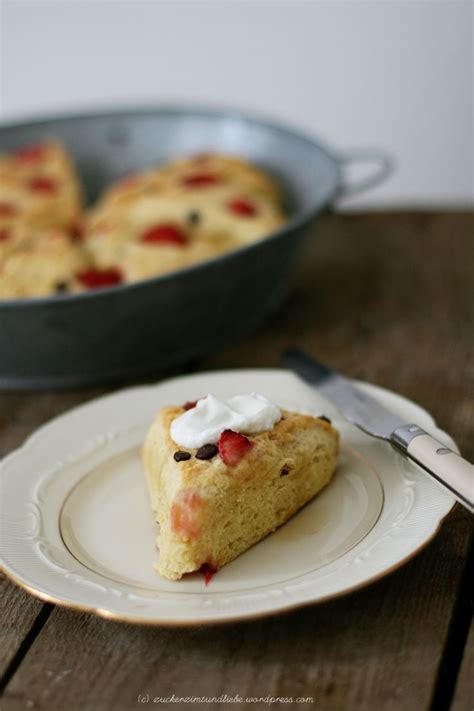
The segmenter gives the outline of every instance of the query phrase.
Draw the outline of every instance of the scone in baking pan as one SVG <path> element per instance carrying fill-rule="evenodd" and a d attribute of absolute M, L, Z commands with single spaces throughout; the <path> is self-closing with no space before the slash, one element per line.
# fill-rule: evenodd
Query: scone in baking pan
<path fill-rule="evenodd" d="M 0 387 L 16 389 L 72 387 L 155 376 L 178 369 L 255 329 L 282 302 L 289 288 L 292 266 L 305 233 L 319 212 L 337 197 L 376 185 L 390 173 L 390 161 L 379 151 L 359 150 L 341 156 L 297 132 L 270 122 L 232 111 L 174 107 L 159 107 L 28 121 L 0 126 L 0 152 L 8 152 L 20 146 L 50 137 L 65 143 L 76 162 L 90 201 L 107 185 L 128 173 L 175 158 L 209 150 L 243 157 L 266 170 L 280 181 L 286 194 L 289 219 L 282 228 L 261 241 L 173 273 L 138 282 L 84 293 L 0 302 Z M 343 165 L 350 161 L 374 161 L 376 171 L 355 185 L 343 183 Z"/>

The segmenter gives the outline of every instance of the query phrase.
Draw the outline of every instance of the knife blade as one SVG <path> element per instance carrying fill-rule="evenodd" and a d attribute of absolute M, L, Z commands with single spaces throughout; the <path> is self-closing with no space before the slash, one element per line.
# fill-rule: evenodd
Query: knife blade
<path fill-rule="evenodd" d="M 474 466 L 468 462 L 451 449 L 431 436 L 415 423 L 408 423 L 384 407 L 374 398 L 364 392 L 345 377 L 296 348 L 285 350 L 282 356 L 282 364 L 299 375 L 304 380 L 317 389 L 320 394 L 332 403 L 347 420 L 368 434 L 389 442 L 420 466 L 440 484 L 450 491 L 470 512 L 474 512 Z"/>

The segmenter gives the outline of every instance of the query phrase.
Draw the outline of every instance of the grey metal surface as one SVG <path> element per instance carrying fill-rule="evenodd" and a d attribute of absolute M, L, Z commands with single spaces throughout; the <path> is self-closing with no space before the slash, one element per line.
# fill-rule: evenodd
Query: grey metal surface
<path fill-rule="evenodd" d="M 317 388 L 319 393 L 330 401 L 342 414 L 345 418 L 369 434 L 390 441 L 392 432 L 397 428 L 405 424 L 401 419 L 380 405 L 377 401 L 355 386 L 349 380 L 297 349 L 289 349 L 283 354 L 282 361 L 283 365 L 297 373 L 306 381 Z"/>
<path fill-rule="evenodd" d="M 398 427 L 392 432 L 391 439 L 396 446 L 406 452 L 413 439 L 420 435 L 427 434 L 425 430 L 424 430 L 414 423 L 410 423 Z M 450 448 L 442 447 L 447 452 L 451 452 Z"/>
<path fill-rule="evenodd" d="M 277 176 L 285 187 L 290 218 L 285 226 L 266 240 L 182 271 L 138 283 L 76 295 L 0 302 L 0 388 L 37 388 L 68 387 L 152 377 L 176 370 L 257 328 L 281 303 L 289 289 L 292 266 L 307 227 L 336 194 L 342 178 L 339 161 L 318 143 L 280 126 L 230 111 L 199 110 L 186 107 L 166 107 L 153 109 L 129 110 L 26 122 L 0 126 L 0 152 L 51 136 L 64 142 L 73 155 L 85 184 L 89 201 L 95 198 L 104 186 L 131 171 L 159 163 L 171 157 L 210 150 L 233 153 L 249 159 Z"/>

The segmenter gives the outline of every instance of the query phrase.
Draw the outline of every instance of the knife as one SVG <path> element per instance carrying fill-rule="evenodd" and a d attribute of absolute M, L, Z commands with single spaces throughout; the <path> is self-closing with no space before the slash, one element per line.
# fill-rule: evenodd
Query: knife
<path fill-rule="evenodd" d="M 343 376 L 298 349 L 292 348 L 285 351 L 282 356 L 282 364 L 296 373 L 304 380 L 313 386 L 340 411 L 344 418 L 358 427 L 366 433 L 389 442 L 417 464 L 454 495 L 459 502 L 472 513 L 474 512 L 474 466 L 464 459 L 451 449 L 431 436 L 415 423 L 407 423 L 389 411 Z"/>

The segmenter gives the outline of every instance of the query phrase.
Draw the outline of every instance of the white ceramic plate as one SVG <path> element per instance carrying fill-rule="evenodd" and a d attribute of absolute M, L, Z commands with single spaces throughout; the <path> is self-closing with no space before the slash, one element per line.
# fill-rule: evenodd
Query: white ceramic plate
<path fill-rule="evenodd" d="M 256 617 L 328 599 L 363 586 L 400 566 L 433 537 L 455 500 L 387 444 L 367 436 L 343 420 L 325 400 L 286 370 L 242 370 L 186 376 L 155 385 L 130 389 L 85 404 L 43 426 L 0 465 L 1 506 L 0 551 L 4 570 L 12 579 L 42 599 L 96 613 L 108 618 L 148 624 L 204 624 Z M 210 392 L 222 396 L 258 391 L 290 410 L 329 415 L 341 433 L 342 445 L 338 469 L 332 484 L 284 526 L 218 572 L 207 587 L 200 573 L 174 583 L 158 576 L 152 567 L 158 556 L 155 546 L 156 531 L 141 469 L 139 449 L 151 420 L 162 406 L 196 399 Z M 429 415 L 413 403 L 380 388 L 359 384 L 389 408 L 410 422 L 416 422 L 453 448 L 453 441 L 437 429 Z"/>

